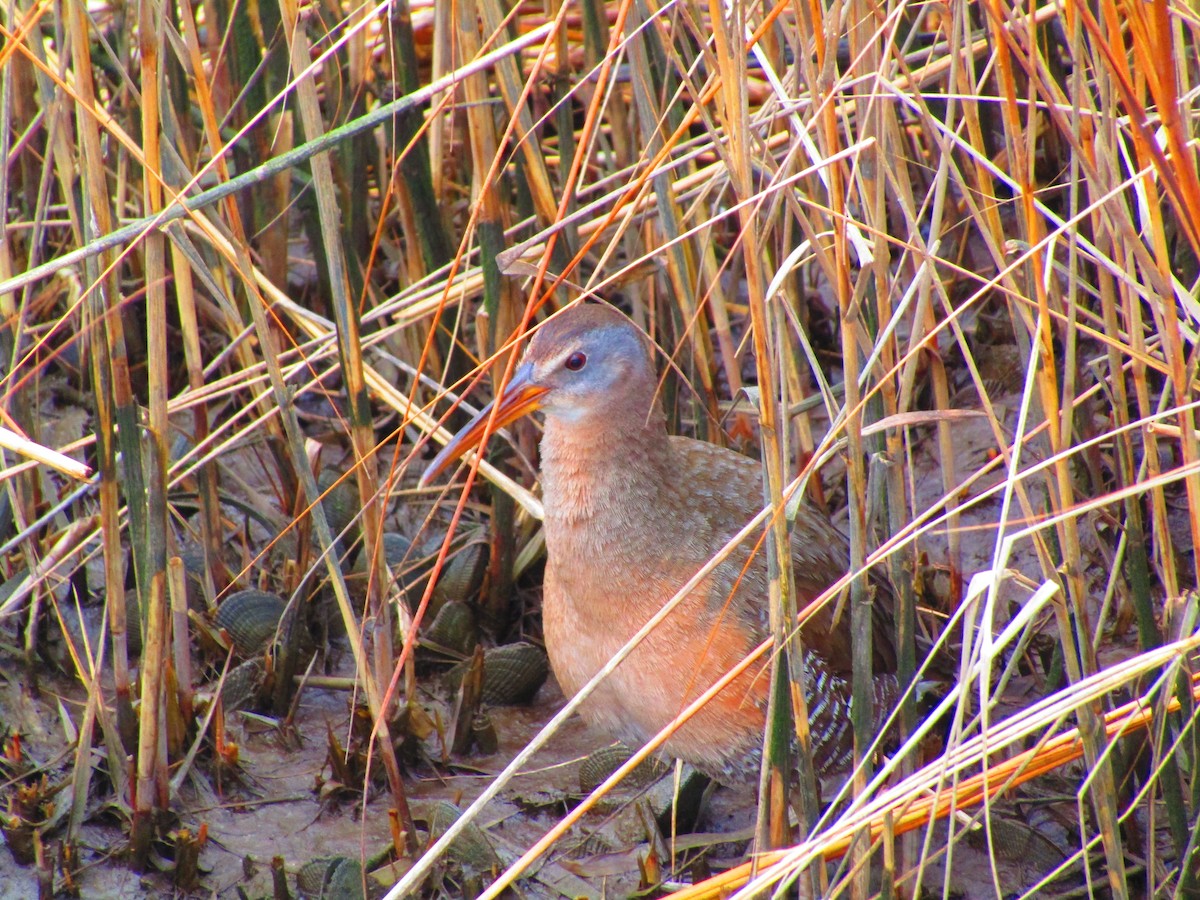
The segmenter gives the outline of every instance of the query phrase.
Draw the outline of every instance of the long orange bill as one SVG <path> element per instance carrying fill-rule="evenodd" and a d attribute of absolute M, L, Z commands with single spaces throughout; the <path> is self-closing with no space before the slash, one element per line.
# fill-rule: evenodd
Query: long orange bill
<path fill-rule="evenodd" d="M 532 382 L 532 364 L 524 363 L 517 368 L 502 395 L 482 409 L 475 417 L 446 444 L 422 475 L 420 482 L 422 486 L 427 485 L 453 461 L 469 450 L 478 446 L 483 440 L 485 435 L 535 410 L 539 407 L 541 398 L 549 389 Z M 497 410 L 490 432 L 488 427 L 494 406 Z"/>

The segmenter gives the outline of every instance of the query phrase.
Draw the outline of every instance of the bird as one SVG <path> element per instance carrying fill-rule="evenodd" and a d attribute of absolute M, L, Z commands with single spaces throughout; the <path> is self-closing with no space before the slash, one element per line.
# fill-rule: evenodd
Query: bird
<path fill-rule="evenodd" d="M 538 327 L 504 392 L 458 432 L 428 466 L 421 480 L 427 485 L 455 459 L 481 442 L 495 406 L 495 428 L 539 409 L 545 420 L 539 455 L 546 551 L 542 610 L 544 640 L 551 667 L 564 693 L 570 698 L 740 530 L 763 509 L 761 465 L 739 452 L 689 437 L 669 435 L 649 341 L 627 316 L 608 304 L 588 303 L 565 308 Z M 746 539 L 712 570 L 578 708 L 589 727 L 632 746 L 642 746 L 769 636 L 767 554 Z M 748 667 L 665 742 L 659 753 L 685 761 L 721 783 L 746 783 L 758 777 L 769 685 L 766 664 Z M 844 771 L 852 760 L 850 619 L 827 604 L 802 626 L 811 745 L 817 773 L 824 776 Z M 802 503 L 792 526 L 791 559 L 800 608 L 844 575 L 849 565 L 848 539 L 819 512 Z M 894 600 L 885 585 L 875 585 L 872 610 L 875 718 L 878 724 L 900 697 L 894 637 Z"/>

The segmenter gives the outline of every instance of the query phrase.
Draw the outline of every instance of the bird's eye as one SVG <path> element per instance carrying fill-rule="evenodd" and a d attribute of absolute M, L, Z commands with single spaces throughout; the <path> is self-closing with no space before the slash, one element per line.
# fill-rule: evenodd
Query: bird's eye
<path fill-rule="evenodd" d="M 586 365 L 587 357 L 583 352 L 575 351 L 566 358 L 564 365 L 570 371 L 576 372 L 582 369 Z"/>

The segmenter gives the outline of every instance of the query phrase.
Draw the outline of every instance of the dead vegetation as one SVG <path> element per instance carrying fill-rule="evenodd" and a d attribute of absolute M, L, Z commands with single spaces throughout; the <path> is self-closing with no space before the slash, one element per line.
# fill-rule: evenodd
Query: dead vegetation
<path fill-rule="evenodd" d="M 450 400 L 479 405 L 506 376 L 520 334 L 547 311 L 586 297 L 620 304 L 657 342 L 671 428 L 759 454 L 775 510 L 803 495 L 828 511 L 852 539 L 855 598 L 869 566 L 885 569 L 902 596 L 902 663 L 912 673 L 915 611 L 942 617 L 961 661 L 958 684 L 942 698 L 933 752 L 912 700 L 897 713 L 911 738 L 892 759 L 867 761 L 840 791 L 793 803 L 794 847 L 686 889 L 721 865 L 660 835 L 640 849 L 616 892 L 643 882 L 683 898 L 798 881 L 820 895 L 1196 896 L 1200 889 L 1195 662 L 1200 499 L 1196 356 L 1200 301 L 1200 57 L 1195 9 L 1161 0 L 1141 4 L 597 3 L 230 4 L 56 5 L 15 0 L 0 15 L 3 426 L 0 761 L 1 872 L 42 893 L 88 891 L 111 853 L 153 876 L 147 891 L 236 890 L 213 876 L 203 793 L 247 800 L 244 761 L 228 724 L 240 706 L 290 743 L 315 742 L 331 754 L 314 793 L 347 817 L 388 823 L 375 845 L 351 824 L 354 863 L 320 862 L 315 892 L 351 883 L 493 896 L 544 852 L 550 858 L 526 892 L 604 891 L 608 876 L 552 849 L 589 802 L 520 800 L 532 825 L 522 845 L 452 860 L 433 877 L 411 863 L 434 837 L 489 847 L 489 818 L 411 799 L 416 776 L 512 757 L 489 685 L 488 652 L 538 641 L 539 505 L 531 476 L 535 431 L 494 439 L 468 490 L 416 487 Z M 336 689 L 340 720 L 297 738 L 306 696 Z M 242 884 L 253 896 L 293 889 L 304 859 L 288 859 Z M 223 606 L 249 589 L 270 597 L 219 620 Z M 780 828 L 787 810 L 766 796 L 763 818 Z M 104 847 L 86 829 L 108 823 Z M 488 783 L 512 800 L 507 776 Z"/>

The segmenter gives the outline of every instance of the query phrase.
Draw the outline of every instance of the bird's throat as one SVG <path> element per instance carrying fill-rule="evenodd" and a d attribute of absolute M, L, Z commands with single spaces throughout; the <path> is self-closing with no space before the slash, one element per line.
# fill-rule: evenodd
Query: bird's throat
<path fill-rule="evenodd" d="M 633 428 L 613 428 L 611 422 L 563 422 L 548 416 L 541 446 L 541 470 L 548 539 L 557 528 L 570 528 L 589 522 L 592 528 L 606 523 L 619 532 L 630 516 L 642 521 L 658 499 L 670 468 L 670 446 L 662 419 L 652 420 Z"/>

